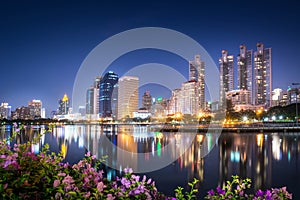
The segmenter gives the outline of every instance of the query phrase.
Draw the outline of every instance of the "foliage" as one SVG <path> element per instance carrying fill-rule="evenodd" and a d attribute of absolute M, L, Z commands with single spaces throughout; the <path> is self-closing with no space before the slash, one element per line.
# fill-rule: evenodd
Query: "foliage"
<path fill-rule="evenodd" d="M 227 184 L 223 187 L 217 187 L 216 190 L 210 190 L 205 198 L 205 199 L 214 200 L 228 199 L 249 200 L 285 200 L 292 199 L 292 194 L 288 193 L 285 187 L 277 189 L 277 188 L 271 190 L 267 190 L 265 191 L 259 190 L 254 194 L 247 194 L 247 188 L 248 190 L 251 186 L 251 180 L 249 179 L 240 180 L 238 176 L 232 176 L 233 180 L 231 182 L 227 180 Z"/>

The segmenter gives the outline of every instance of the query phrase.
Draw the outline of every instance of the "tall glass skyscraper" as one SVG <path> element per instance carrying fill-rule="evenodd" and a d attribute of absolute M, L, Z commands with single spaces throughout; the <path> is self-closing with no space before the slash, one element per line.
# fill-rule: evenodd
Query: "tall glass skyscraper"
<path fill-rule="evenodd" d="M 228 51 L 224 50 L 222 50 L 222 56 L 219 60 L 220 72 L 220 104 L 221 108 L 224 108 L 226 101 L 226 92 L 230 91 L 234 89 L 234 60 L 233 55 L 228 55 Z"/>
<path fill-rule="evenodd" d="M 195 84 L 196 90 L 196 94 L 194 95 L 197 95 L 196 99 L 197 105 L 197 109 L 198 109 L 202 110 L 205 109 L 205 63 L 202 61 L 201 60 L 200 55 L 195 55 L 195 59 L 194 60 L 189 62 L 189 81 L 194 81 L 197 83 Z"/>
<path fill-rule="evenodd" d="M 266 107 L 267 108 L 272 106 L 272 59 L 271 48 L 264 48 L 264 45 L 261 43 L 257 43 L 257 50 L 254 54 L 254 104 L 257 105 L 262 105 Z"/>
<path fill-rule="evenodd" d="M 238 83 L 237 88 L 240 90 L 248 90 L 250 95 L 249 96 L 249 101 L 247 102 L 253 103 L 252 99 L 253 99 L 252 95 L 253 91 L 252 83 L 253 81 L 252 70 L 253 66 L 252 63 L 252 59 L 253 51 L 252 50 L 248 50 L 247 51 L 246 46 L 242 45 L 240 47 L 240 52 L 237 58 L 237 63 L 238 79 Z"/>
<path fill-rule="evenodd" d="M 114 86 L 118 83 L 118 75 L 111 71 L 110 71 L 106 73 L 100 81 L 99 94 L 99 116 L 102 117 L 112 117 L 112 95 L 115 88 Z"/>

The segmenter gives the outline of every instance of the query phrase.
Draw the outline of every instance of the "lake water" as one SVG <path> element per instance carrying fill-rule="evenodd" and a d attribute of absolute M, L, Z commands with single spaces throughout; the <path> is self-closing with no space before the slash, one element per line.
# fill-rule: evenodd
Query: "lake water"
<path fill-rule="evenodd" d="M 168 195 L 174 195 L 174 190 L 178 185 L 187 188 L 187 183 L 195 178 L 200 179 L 199 190 L 199 198 L 203 198 L 208 190 L 223 184 L 234 175 L 251 178 L 254 189 L 287 186 L 289 192 L 293 193 L 293 199 L 300 199 L 300 133 L 224 133 L 220 135 L 216 133 L 192 133 L 170 132 L 152 132 L 149 126 L 111 126 L 89 125 L 62 125 L 54 128 L 41 137 L 40 143 L 32 146 L 32 150 L 38 153 L 44 144 L 49 143 L 51 151 L 57 152 L 61 151 L 65 158 L 66 162 L 75 163 L 82 159 L 88 150 L 99 158 L 107 155 L 107 166 L 105 170 L 108 178 L 112 178 L 126 167 L 131 167 L 136 171 L 146 175 L 156 181 L 156 185 L 160 191 Z M 17 143 L 28 141 L 45 131 L 45 126 L 32 126 L 27 128 L 25 133 L 16 139 Z M 11 133 L 11 127 L 2 125 L 0 139 L 7 138 Z"/>

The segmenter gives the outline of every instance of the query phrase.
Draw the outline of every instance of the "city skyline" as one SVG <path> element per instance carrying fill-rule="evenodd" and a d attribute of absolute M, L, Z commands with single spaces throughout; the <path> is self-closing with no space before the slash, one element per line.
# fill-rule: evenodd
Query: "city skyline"
<path fill-rule="evenodd" d="M 273 88 L 287 89 L 292 82 L 299 82 L 298 75 L 300 71 L 298 66 L 296 53 L 299 42 L 298 36 L 300 32 L 297 23 L 299 6 L 293 0 L 284 3 L 272 2 L 260 2 L 261 10 L 256 10 L 257 0 L 247 4 L 240 2 L 215 2 L 211 3 L 205 2 L 198 3 L 191 1 L 178 3 L 166 1 L 161 3 L 155 2 L 144 4 L 137 2 L 119 2 L 119 6 L 115 6 L 111 3 L 90 2 L 90 4 L 61 2 L 46 2 L 30 1 L 25 3 L 20 1 L 16 3 L 8 2 L 1 2 L 1 27 L 0 66 L 4 75 L 1 79 L 0 101 L 9 103 L 13 110 L 25 104 L 32 99 L 41 99 L 48 113 L 57 109 L 58 100 L 66 93 L 71 96 L 74 79 L 79 68 L 84 59 L 91 50 L 102 41 L 115 34 L 133 28 L 149 26 L 163 27 L 173 29 L 188 35 L 193 38 L 205 48 L 217 64 L 221 49 L 225 49 L 235 57 L 239 54 L 239 45 L 244 45 L 249 49 L 255 49 L 256 42 L 262 42 L 267 47 L 272 47 L 273 61 Z M 145 50 L 128 53 L 117 60 L 109 67 L 114 71 L 119 70 L 120 77 L 131 67 L 136 66 L 142 63 L 155 62 L 166 64 L 180 70 L 188 77 L 188 61 L 176 57 L 170 53 L 151 50 Z M 248 10 L 243 12 L 239 10 L 247 5 Z M 108 11 L 113 9 L 115 11 L 113 15 Z M 83 16 L 82 12 L 89 13 Z M 190 55 L 192 60 L 194 55 Z M 243 27 L 244 22 L 247 26 Z M 164 11 L 168 8 L 168 12 Z"/>

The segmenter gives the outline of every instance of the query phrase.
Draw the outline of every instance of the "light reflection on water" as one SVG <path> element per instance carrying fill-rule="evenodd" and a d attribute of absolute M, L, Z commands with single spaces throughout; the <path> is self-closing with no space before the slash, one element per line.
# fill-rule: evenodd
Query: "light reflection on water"
<path fill-rule="evenodd" d="M 167 166 L 159 170 L 147 173 L 145 174 L 156 181 L 157 187 L 164 193 L 172 195 L 174 189 L 178 186 L 186 186 L 188 181 L 191 181 L 194 177 L 200 180 L 200 197 L 204 196 L 206 191 L 219 185 L 223 185 L 231 176 L 236 174 L 242 177 L 246 177 L 251 178 L 254 189 L 262 188 L 263 189 L 283 186 L 287 186 L 289 191 L 293 193 L 293 199 L 299 199 L 300 195 L 300 183 L 299 179 L 300 171 L 299 167 L 300 133 L 224 133 L 218 138 L 212 133 L 198 133 L 195 138 L 185 133 L 171 132 L 166 133 L 158 132 L 152 132 L 145 126 L 129 126 L 125 127 L 109 126 L 105 127 L 97 125 L 68 125 L 54 128 L 51 133 L 48 133 L 43 136 L 38 144 L 32 146 L 32 151 L 38 153 L 44 144 L 49 143 L 51 151 L 57 152 L 61 151 L 67 162 L 74 163 L 78 162 L 88 150 L 99 158 L 103 156 L 108 155 L 107 161 L 109 165 L 121 171 L 126 167 L 131 167 L 146 164 L 151 166 L 154 157 L 164 160 L 166 156 L 172 156 L 173 162 Z M 27 127 L 25 131 L 11 142 L 14 143 L 20 143 L 30 141 L 40 133 L 44 132 L 45 128 L 43 125 L 36 127 Z M 103 142 L 103 138 L 108 138 L 111 142 L 124 150 L 134 153 L 143 153 L 143 158 L 138 160 L 131 160 L 129 164 L 126 160 L 122 160 L 123 155 L 109 145 L 108 146 Z M 2 125 L 1 129 L 0 139 L 2 139 L 10 137 L 12 127 Z M 108 176 L 112 178 L 118 173 L 114 170 L 106 169 Z M 212 151 L 206 156 L 202 156 L 204 150 Z M 185 151 L 185 145 L 189 144 L 193 140 L 190 147 Z M 116 166 L 117 164 L 116 160 L 122 161 L 123 165 Z M 169 144 L 173 147 L 166 150 L 164 147 Z M 217 146 L 213 145 L 216 140 Z"/>

